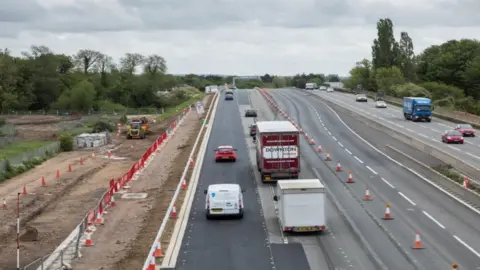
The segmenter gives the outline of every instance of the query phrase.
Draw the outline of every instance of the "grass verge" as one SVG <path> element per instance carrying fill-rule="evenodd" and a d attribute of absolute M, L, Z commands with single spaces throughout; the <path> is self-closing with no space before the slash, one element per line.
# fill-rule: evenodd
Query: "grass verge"
<path fill-rule="evenodd" d="M 157 121 L 162 121 L 166 119 L 186 108 L 197 101 L 201 100 L 205 97 L 205 93 L 200 93 L 199 91 L 199 93 L 189 98 L 189 99 L 174 107 L 166 108 L 163 114 L 158 117 L 157 116 Z"/>
<path fill-rule="evenodd" d="M 52 143 L 54 142 L 48 141 L 18 141 L 20 142 L 15 142 L 6 146 L 2 148 L 0 148 L 0 158 L 3 159 L 8 159 L 14 157 L 16 157 L 28 152 L 33 151 L 39 148 L 47 145 Z"/>
<path fill-rule="evenodd" d="M 459 184 L 463 184 L 464 179 L 463 175 L 453 170 L 455 169 L 450 165 L 437 165 L 439 166 L 434 166 L 431 168 L 440 173 L 446 177 L 458 183 Z M 469 189 L 475 192 L 476 193 L 480 194 L 480 186 L 474 183 L 470 182 L 469 183 Z"/>

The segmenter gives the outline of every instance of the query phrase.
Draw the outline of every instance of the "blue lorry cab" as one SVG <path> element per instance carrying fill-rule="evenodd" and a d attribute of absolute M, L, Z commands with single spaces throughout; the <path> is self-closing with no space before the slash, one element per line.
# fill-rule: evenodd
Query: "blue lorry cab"
<path fill-rule="evenodd" d="M 403 111 L 405 119 L 409 120 L 418 121 L 422 121 L 424 120 L 430 123 L 432 114 L 432 106 L 431 99 L 422 97 L 403 97 Z"/>

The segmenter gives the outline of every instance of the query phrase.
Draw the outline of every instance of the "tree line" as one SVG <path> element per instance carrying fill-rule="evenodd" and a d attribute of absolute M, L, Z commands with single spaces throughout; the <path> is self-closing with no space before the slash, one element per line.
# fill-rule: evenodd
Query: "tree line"
<path fill-rule="evenodd" d="M 119 110 L 123 108 L 165 107 L 178 105 L 188 99 L 188 93 L 182 90 L 172 91 L 190 81 L 188 76 L 181 77 L 167 74 L 167 62 L 162 56 L 155 54 L 145 56 L 138 53 L 127 53 L 116 63 L 111 56 L 98 51 L 87 49 L 80 50 L 74 55 L 68 55 L 55 53 L 47 47 L 33 45 L 28 52 L 23 52 L 21 56 L 13 56 L 8 49 L 0 50 L 0 112 L 49 110 L 53 109 L 85 112 L 90 110 L 107 109 Z"/>
<path fill-rule="evenodd" d="M 439 45 L 430 46 L 418 55 L 414 55 L 414 44 L 407 32 L 401 32 L 399 41 L 395 40 L 393 23 L 388 17 L 377 21 L 377 37 L 373 40 L 371 60 L 365 59 L 358 62 L 350 71 L 350 77 L 344 84 L 351 89 L 375 91 L 401 98 L 407 96 L 420 96 L 432 98 L 435 105 L 452 109 L 465 111 L 480 115 L 480 41 L 471 39 L 451 40 Z"/>

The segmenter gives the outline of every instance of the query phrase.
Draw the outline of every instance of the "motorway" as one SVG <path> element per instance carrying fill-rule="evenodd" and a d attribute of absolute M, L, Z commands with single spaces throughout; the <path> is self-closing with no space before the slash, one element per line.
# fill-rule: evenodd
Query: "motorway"
<path fill-rule="evenodd" d="M 438 148 L 467 163 L 476 168 L 480 168 L 480 137 L 469 137 L 465 138 L 465 144 L 461 145 L 448 145 L 441 142 L 441 136 L 447 130 L 451 130 L 455 128 L 456 124 L 436 118 L 433 118 L 431 123 L 423 122 L 414 122 L 405 120 L 403 116 L 402 108 L 392 105 L 388 105 L 388 108 L 384 109 L 375 108 L 373 99 L 369 99 L 367 103 L 355 102 L 355 95 L 337 92 L 313 91 L 313 93 L 365 116 L 395 128 L 399 128 L 407 132 L 412 135 L 416 135 L 416 138 Z"/>
<path fill-rule="evenodd" d="M 328 169 L 322 168 L 324 153 L 317 153 L 306 141 L 302 140 L 302 155 L 306 160 L 318 173 L 326 184 L 332 195 L 340 201 L 370 245 L 389 269 L 448 269 L 452 263 L 458 264 L 460 269 L 480 269 L 480 216 L 452 199 L 393 162 L 375 150 L 346 127 L 343 122 L 357 123 L 352 117 L 341 113 L 342 123 L 339 116 L 325 104 L 297 90 L 284 89 L 268 91 L 287 114 L 331 154 L 333 161 L 329 162 Z M 387 144 L 390 139 L 384 134 L 359 124 L 353 124 L 365 134 L 369 140 L 384 140 Z M 425 249 L 419 250 L 410 249 L 414 241 L 415 232 L 420 232 Z M 391 203 L 394 220 L 385 221 L 381 219 L 385 210 L 385 203 Z M 344 96 L 336 93 L 320 93 L 320 95 L 329 95 L 328 100 L 349 103 L 338 96 Z M 362 202 L 361 199 L 365 193 L 365 186 L 369 187 L 374 199 L 370 202 Z M 345 170 L 332 176 L 331 170 L 335 168 L 337 159 L 341 162 Z M 347 170 L 352 170 L 356 184 L 345 184 L 348 175 Z M 370 102 L 361 109 L 366 112 L 373 109 Z M 424 125 L 439 125 L 440 122 L 431 122 Z M 409 127 L 418 126 L 426 130 L 421 124 L 413 124 Z M 396 117 L 397 121 L 405 121 L 400 117 Z M 353 96 L 348 96 L 354 102 Z M 393 116 L 388 120 L 393 122 Z M 401 123 L 406 126 L 411 123 Z"/>

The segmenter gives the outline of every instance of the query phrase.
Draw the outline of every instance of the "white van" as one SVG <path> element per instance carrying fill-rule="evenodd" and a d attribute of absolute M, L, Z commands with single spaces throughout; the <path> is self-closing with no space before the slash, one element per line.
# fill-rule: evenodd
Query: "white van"
<path fill-rule="evenodd" d="M 204 194 L 206 195 L 206 202 L 205 206 L 206 214 L 206 218 L 209 219 L 213 217 L 222 216 L 234 216 L 239 218 L 243 218 L 244 210 L 243 194 L 241 194 L 245 191 L 241 189 L 240 185 L 236 184 L 212 184 L 214 185 L 209 185 L 207 190 L 204 190 Z"/>

